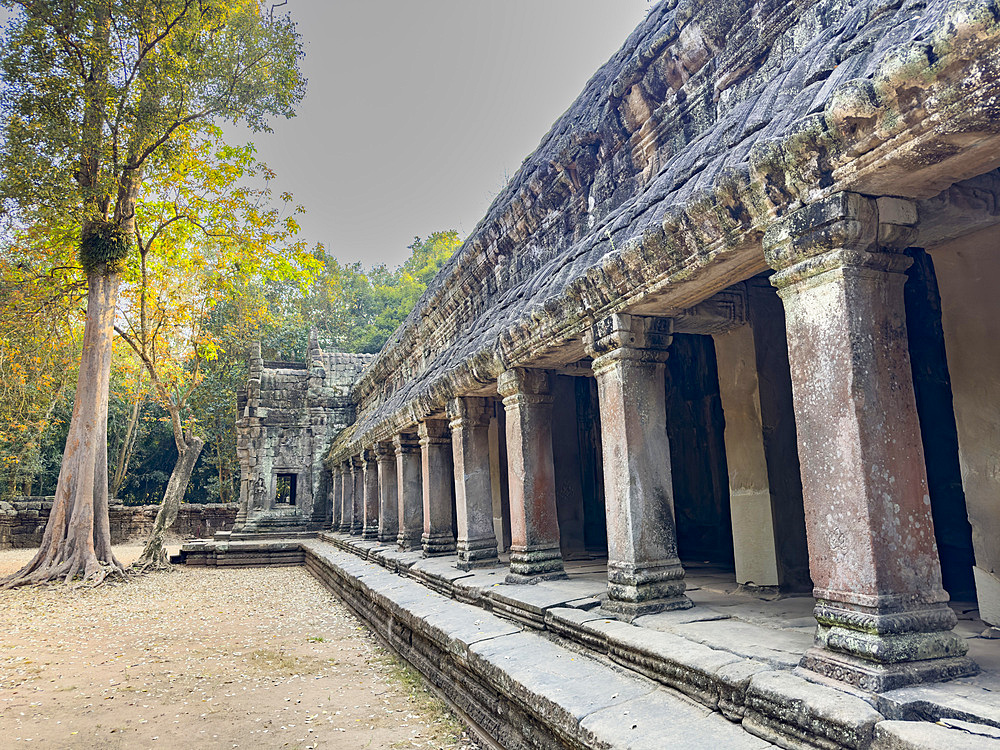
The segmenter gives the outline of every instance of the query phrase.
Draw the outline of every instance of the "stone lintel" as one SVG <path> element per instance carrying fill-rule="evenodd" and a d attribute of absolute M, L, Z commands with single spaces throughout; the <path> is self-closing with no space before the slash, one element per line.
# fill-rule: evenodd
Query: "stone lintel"
<path fill-rule="evenodd" d="M 700 303 L 673 316 L 673 333 L 708 335 L 720 334 L 745 325 L 749 319 L 746 286 L 742 282 L 714 295 Z"/>

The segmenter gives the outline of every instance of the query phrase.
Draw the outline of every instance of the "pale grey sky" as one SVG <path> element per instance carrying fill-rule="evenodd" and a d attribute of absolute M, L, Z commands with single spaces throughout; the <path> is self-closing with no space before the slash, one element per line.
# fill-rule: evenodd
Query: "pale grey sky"
<path fill-rule="evenodd" d="M 309 211 L 301 221 L 303 237 L 311 243 L 323 242 L 341 261 L 396 265 L 404 260 L 412 237 L 454 227 L 464 238 L 484 214 L 492 200 L 555 121 L 579 94 L 587 80 L 620 46 L 652 5 L 646 0 L 289 0 L 286 8 L 297 21 L 306 48 L 302 68 L 308 80 L 307 94 L 294 120 L 274 122 L 274 133 L 237 136 L 255 142 L 259 157 L 278 173 L 276 191 L 289 190 Z"/>

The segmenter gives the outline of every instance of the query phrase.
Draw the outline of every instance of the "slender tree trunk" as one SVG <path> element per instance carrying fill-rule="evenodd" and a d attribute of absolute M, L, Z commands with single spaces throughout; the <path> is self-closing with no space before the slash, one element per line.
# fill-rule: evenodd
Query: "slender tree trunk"
<path fill-rule="evenodd" d="M 109 573 L 123 573 L 124 569 L 111 551 L 110 529 L 108 515 L 107 454 L 107 421 L 114 315 L 119 278 L 117 274 L 106 274 L 103 269 L 88 274 L 88 304 L 81 363 L 76 396 L 54 502 L 38 553 L 23 569 L 0 581 L 0 587 L 5 588 L 62 578 L 67 582 L 78 576 L 97 584 Z"/>
<path fill-rule="evenodd" d="M 176 520 L 181 502 L 204 444 L 203 440 L 195 435 L 185 439 L 185 445 L 180 451 L 155 520 L 153 531 L 139 559 L 132 566 L 141 572 L 169 567 L 169 563 L 163 543 L 166 532 Z"/>
<path fill-rule="evenodd" d="M 144 369 L 141 365 L 139 369 L 138 388 L 136 398 L 116 464 L 115 474 L 110 489 L 110 498 L 116 498 L 124 482 L 135 442 L 137 431 L 137 425 L 144 399 L 144 395 L 142 390 Z"/>

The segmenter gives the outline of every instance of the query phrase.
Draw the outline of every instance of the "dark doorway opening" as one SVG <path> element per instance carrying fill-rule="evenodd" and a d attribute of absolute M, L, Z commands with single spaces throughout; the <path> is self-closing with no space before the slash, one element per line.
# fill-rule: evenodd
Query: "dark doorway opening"
<path fill-rule="evenodd" d="M 724 422 L 714 341 L 708 335 L 676 334 L 671 345 L 666 374 L 667 427 L 670 449 L 679 555 L 684 562 L 713 564 L 734 570 L 734 562 L 728 475 L 724 439 Z"/>
<path fill-rule="evenodd" d="M 946 356 L 940 296 L 932 258 L 923 249 L 911 248 L 905 251 L 914 261 L 907 273 L 904 295 L 909 348 L 916 404 L 919 417 L 934 528 L 942 570 L 943 586 L 954 601 L 976 601 L 973 570 L 975 559 L 959 460 L 958 437 L 951 382 Z"/>
<path fill-rule="evenodd" d="M 275 503 L 280 504 L 295 505 L 297 492 L 297 474 L 291 473 L 277 473 L 276 479 Z"/>

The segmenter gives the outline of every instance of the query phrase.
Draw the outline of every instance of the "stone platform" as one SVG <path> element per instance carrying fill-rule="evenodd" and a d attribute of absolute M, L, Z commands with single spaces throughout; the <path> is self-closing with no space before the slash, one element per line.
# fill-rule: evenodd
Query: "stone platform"
<path fill-rule="evenodd" d="M 842 686 L 810 680 L 795 665 L 811 643 L 814 626 L 809 596 L 769 600 L 736 590 L 729 577 L 709 568 L 688 570 L 688 592 L 695 608 L 641 617 L 629 625 L 599 610 L 606 587 L 606 567 L 601 560 L 569 562 L 567 579 L 530 585 L 507 585 L 505 566 L 468 572 L 457 569 L 457 557 L 426 557 L 344 534 L 324 533 L 317 538 L 228 542 L 199 541 L 186 544 L 180 556 L 193 565 L 303 564 L 363 618 L 390 646 L 422 672 L 474 724 L 502 747 L 727 748 L 849 748 L 853 750 L 928 750 L 932 748 L 1000 750 L 1000 649 L 997 642 L 976 638 L 982 624 L 965 614 L 960 627 L 984 673 L 975 677 L 874 695 L 848 692 Z"/>

